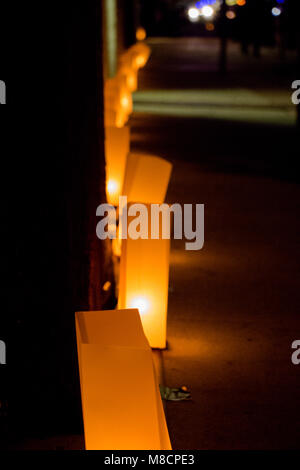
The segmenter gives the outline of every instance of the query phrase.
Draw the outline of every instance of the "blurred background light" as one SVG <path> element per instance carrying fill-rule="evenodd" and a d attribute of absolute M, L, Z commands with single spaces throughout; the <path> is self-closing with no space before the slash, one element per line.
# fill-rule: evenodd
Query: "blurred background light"
<path fill-rule="evenodd" d="M 146 30 L 142 27 L 138 27 L 136 31 L 136 39 L 139 41 L 144 41 L 146 38 Z"/>
<path fill-rule="evenodd" d="M 199 17 L 199 10 L 197 8 L 193 7 L 189 8 L 188 12 L 188 16 L 191 21 L 196 21 Z"/>
<path fill-rule="evenodd" d="M 212 17 L 214 13 L 214 9 L 211 6 L 207 5 L 202 8 L 201 12 L 204 17 L 208 18 Z"/>
<path fill-rule="evenodd" d="M 236 18 L 236 15 L 234 11 L 230 10 L 226 12 L 226 16 L 228 19 L 232 19 Z"/>
<path fill-rule="evenodd" d="M 215 27 L 213 23 L 206 23 L 205 26 L 206 30 L 209 31 L 214 31 L 215 29 Z"/>
<path fill-rule="evenodd" d="M 273 7 L 275 8 L 272 8 L 272 15 L 275 16 L 279 16 L 281 13 L 281 9 L 277 7 Z"/>

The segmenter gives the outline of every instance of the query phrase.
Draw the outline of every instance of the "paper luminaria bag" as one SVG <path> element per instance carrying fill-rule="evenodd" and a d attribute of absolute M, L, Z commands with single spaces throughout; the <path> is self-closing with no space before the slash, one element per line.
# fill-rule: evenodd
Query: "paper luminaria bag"
<path fill-rule="evenodd" d="M 120 266 L 118 308 L 138 308 L 145 334 L 152 348 L 164 349 L 166 345 L 169 272 L 170 239 L 162 239 L 162 229 L 160 228 L 157 239 L 147 238 L 143 238 L 133 239 L 129 237 L 122 240 L 122 249 Z M 149 230 L 151 226 L 151 212 L 150 205 L 148 205 L 148 226 Z M 130 225 L 132 218 L 128 216 L 128 222 Z"/>
<path fill-rule="evenodd" d="M 149 59 L 151 52 L 151 50 L 149 46 L 142 42 L 137 42 L 139 43 L 134 44 L 130 49 L 133 54 L 135 58 L 135 60 L 134 65 L 138 68 L 140 68 L 144 67 Z"/>
<path fill-rule="evenodd" d="M 155 156 L 144 154 L 138 154 L 128 153 L 122 195 L 127 196 L 127 203 L 134 202 L 149 204 L 162 204 L 165 199 L 172 170 L 172 164 L 165 159 Z M 113 245 L 115 254 L 120 255 L 122 250 L 121 246 L 123 242 L 119 237 L 115 240 L 113 240 Z M 119 225 L 119 230 L 122 232 L 121 221 Z"/>
<path fill-rule="evenodd" d="M 138 77 L 137 70 L 125 62 L 122 62 L 120 66 L 119 73 L 120 75 L 125 77 L 126 82 L 128 89 L 132 92 L 136 91 L 138 87 Z"/>
<path fill-rule="evenodd" d="M 152 357 L 152 352 L 144 334 L 139 315 L 137 309 L 125 310 L 77 312 L 75 317 L 83 417 L 84 423 L 85 445 L 87 450 L 169 450 L 171 447 Z"/>
<path fill-rule="evenodd" d="M 144 154 L 138 154 L 130 153 L 128 156 L 127 161 L 122 194 L 127 197 L 128 202 L 133 202 L 159 204 L 164 202 L 172 170 L 172 164 L 165 159 L 155 156 Z"/>
<path fill-rule="evenodd" d="M 108 109 L 106 107 L 104 113 L 105 127 L 114 127 L 121 128 L 125 125 L 128 120 L 128 115 L 123 109 L 119 107 L 118 109 Z"/>
<path fill-rule="evenodd" d="M 138 42 L 132 46 L 122 54 L 121 59 L 121 64 L 127 64 L 131 67 L 137 70 L 145 66 L 150 57 L 151 51 L 150 47 L 146 44 L 142 42 Z"/>
<path fill-rule="evenodd" d="M 132 111 L 132 98 L 131 93 L 127 86 L 125 77 L 119 74 L 115 77 L 110 79 L 105 79 L 104 93 L 105 107 L 109 109 L 116 109 L 120 107 L 123 108 L 126 112 L 131 113 Z"/>
<path fill-rule="evenodd" d="M 121 193 L 123 185 L 127 157 L 130 149 L 130 129 L 127 125 L 121 128 L 111 127 L 105 128 L 105 148 L 106 170 L 106 177 L 107 181 L 106 186 L 107 197 L 108 203 L 117 206 L 119 203 L 119 197 Z"/>

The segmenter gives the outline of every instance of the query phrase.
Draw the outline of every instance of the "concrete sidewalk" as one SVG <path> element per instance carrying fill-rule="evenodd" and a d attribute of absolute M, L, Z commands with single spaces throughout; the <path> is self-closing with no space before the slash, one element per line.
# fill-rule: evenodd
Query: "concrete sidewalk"
<path fill-rule="evenodd" d="M 164 373 L 167 386 L 187 385 L 192 390 L 192 402 L 167 403 L 167 419 L 174 449 L 275 449 L 299 447 L 300 437 L 299 409 L 300 405 L 300 368 L 291 364 L 291 342 L 300 337 L 300 312 L 299 263 L 300 253 L 299 228 L 300 187 L 296 184 L 299 178 L 295 171 L 298 152 L 296 131 L 292 123 L 266 122 L 262 113 L 258 122 L 247 122 L 201 117 L 170 116 L 144 112 L 134 113 L 132 121 L 132 150 L 156 153 L 173 161 L 174 169 L 168 195 L 168 202 L 205 203 L 205 248 L 199 252 L 186 252 L 182 241 L 173 241 L 171 258 L 168 335 L 169 349 L 163 353 Z M 154 41 L 152 60 L 142 73 L 140 85 L 142 91 L 169 89 L 168 77 L 172 74 L 171 89 L 186 90 L 197 81 L 197 89 L 209 89 L 208 76 L 212 77 L 212 89 L 216 89 L 220 80 L 210 55 L 208 72 L 206 66 L 207 50 L 216 54 L 217 43 L 203 40 L 185 39 L 172 41 Z M 272 52 L 263 51 L 268 57 L 264 63 L 255 63 L 255 76 L 262 78 L 255 86 L 255 91 L 265 89 L 278 60 Z M 289 108 L 288 91 L 290 64 L 286 65 L 278 79 L 272 79 L 273 97 L 283 96 L 283 105 Z M 250 82 L 243 78 L 245 64 L 239 62 L 235 45 L 231 45 L 234 62 L 234 83 L 240 81 L 250 94 L 254 89 Z M 230 85 L 230 73 L 225 81 Z"/>

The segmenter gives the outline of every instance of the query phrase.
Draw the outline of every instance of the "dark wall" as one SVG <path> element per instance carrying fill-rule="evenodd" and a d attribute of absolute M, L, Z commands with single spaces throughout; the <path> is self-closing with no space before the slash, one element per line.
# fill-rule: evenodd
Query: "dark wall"
<path fill-rule="evenodd" d="M 56 2 L 27 6 L 17 14 L 11 7 L 6 17 L 7 28 L 1 32 L 7 44 L 1 63 L 7 64 L 3 74 L 7 83 L 7 105 L 1 109 L 2 175 L 2 224 L 1 301 L 0 338 L 7 342 L 7 365 L 0 368 L 0 397 L 8 397 L 8 411 L 11 437 L 18 438 L 27 435 L 81 430 L 81 412 L 74 323 L 75 310 L 98 309 L 107 306 L 112 299 L 101 290 L 106 279 L 113 282 L 110 251 L 110 245 L 96 239 L 96 208 L 105 198 L 105 178 L 102 79 L 101 1 L 77 1 Z"/>

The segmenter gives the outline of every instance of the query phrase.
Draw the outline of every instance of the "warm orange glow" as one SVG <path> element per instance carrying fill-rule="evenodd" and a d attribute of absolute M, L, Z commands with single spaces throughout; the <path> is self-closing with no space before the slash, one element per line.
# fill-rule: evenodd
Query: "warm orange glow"
<path fill-rule="evenodd" d="M 134 75 L 135 74 L 132 74 L 127 76 L 127 80 L 128 86 L 130 90 L 135 91 L 137 88 L 137 81 Z"/>
<path fill-rule="evenodd" d="M 105 128 L 105 154 L 106 162 L 107 188 L 107 199 L 110 204 L 117 206 L 119 202 L 119 197 L 122 190 L 127 157 L 130 147 L 130 130 L 128 126 L 121 127 L 123 128 L 111 127 Z"/>
<path fill-rule="evenodd" d="M 133 51 L 138 53 L 144 57 L 147 63 L 151 53 L 151 49 L 150 48 L 147 44 L 139 42 L 132 46 L 131 48 Z"/>
<path fill-rule="evenodd" d="M 125 77 L 127 88 L 132 92 L 137 90 L 137 72 L 134 68 L 127 64 L 122 63 L 120 67 L 119 72 L 120 75 Z"/>
<path fill-rule="evenodd" d="M 214 24 L 212 23 L 206 23 L 205 28 L 209 31 L 213 31 L 215 28 Z"/>
<path fill-rule="evenodd" d="M 109 180 L 107 184 L 107 190 L 110 196 L 111 195 L 112 195 L 116 193 L 118 189 L 118 184 L 113 180 Z"/>
<path fill-rule="evenodd" d="M 146 297 L 135 297 L 130 300 L 129 301 L 129 308 L 135 308 L 139 310 L 140 315 L 143 315 L 148 313 L 151 306 L 148 298 Z"/>
<path fill-rule="evenodd" d="M 128 95 L 123 95 L 121 99 L 121 103 L 122 105 L 125 110 L 128 110 L 130 106 L 130 101 Z"/>
<path fill-rule="evenodd" d="M 127 123 L 128 119 L 128 115 L 124 110 L 120 109 L 117 114 L 116 119 L 116 127 L 118 128 L 122 128 Z"/>
<path fill-rule="evenodd" d="M 104 292 L 108 292 L 111 288 L 111 283 L 110 281 L 106 281 L 103 286 L 102 288 Z"/>
<path fill-rule="evenodd" d="M 129 49 L 128 49 L 121 55 L 120 60 L 120 68 L 124 66 L 131 68 L 133 68 L 133 55 Z"/>
<path fill-rule="evenodd" d="M 236 3 L 240 6 L 244 6 L 246 4 L 246 0 L 237 0 L 237 2 Z"/>
<path fill-rule="evenodd" d="M 124 184 L 122 194 L 128 197 L 128 202 L 156 203 L 160 204 L 164 202 L 169 182 L 173 164 L 159 157 L 141 154 L 132 154 L 130 153 L 127 160 L 126 170 L 124 180 Z"/>
<path fill-rule="evenodd" d="M 124 111 L 120 106 L 118 109 L 114 110 L 105 108 L 105 115 L 104 113 L 105 121 L 105 127 L 115 127 L 120 128 L 124 127 L 126 123 L 128 120 L 128 114 L 124 112 Z"/>
<path fill-rule="evenodd" d="M 135 69 L 138 69 L 145 66 L 150 56 L 151 51 L 149 47 L 145 43 L 141 42 L 139 42 L 129 48 L 122 56 L 121 59 L 121 64 L 125 64 Z"/>
<path fill-rule="evenodd" d="M 142 27 L 138 27 L 140 28 L 137 28 L 136 34 L 136 38 L 138 41 L 142 41 L 146 39 L 146 30 Z"/>
<path fill-rule="evenodd" d="M 122 250 L 120 266 L 119 298 L 118 305 L 119 308 L 130 308 L 134 307 L 139 309 L 144 330 L 151 347 L 164 349 L 166 345 L 167 311 L 168 297 L 169 261 L 170 240 L 163 239 L 160 234 L 160 239 L 138 239 L 134 240 L 130 238 L 122 240 Z M 149 217 L 151 212 L 148 207 Z M 130 223 L 130 216 L 127 221 Z M 152 221 L 149 220 L 149 227 Z"/>
<path fill-rule="evenodd" d="M 135 64 L 137 68 L 141 68 L 144 67 L 147 61 L 146 57 L 142 55 L 137 55 L 135 59 Z"/>
<path fill-rule="evenodd" d="M 86 450 L 170 450 L 171 447 L 152 357 L 152 353 L 143 331 L 138 311 L 134 309 L 124 310 L 80 312 L 76 312 L 76 331 L 85 441 Z"/>
<path fill-rule="evenodd" d="M 105 108 L 106 120 L 105 125 L 121 127 L 127 122 L 129 114 L 132 112 L 132 97 L 131 92 L 128 87 L 125 75 L 118 74 L 114 79 L 106 79 L 104 89 L 104 104 Z"/>

